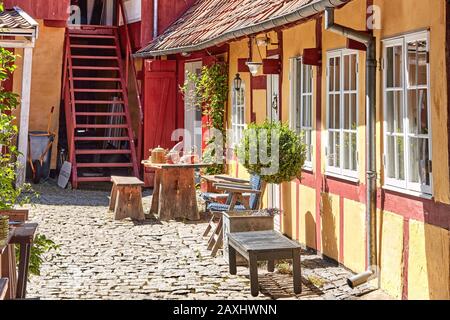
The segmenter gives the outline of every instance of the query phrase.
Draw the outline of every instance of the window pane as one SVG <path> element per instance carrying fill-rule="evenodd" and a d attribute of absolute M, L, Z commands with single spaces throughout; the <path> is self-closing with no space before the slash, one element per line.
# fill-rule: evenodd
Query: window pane
<path fill-rule="evenodd" d="M 334 138 L 334 132 L 330 131 L 328 135 L 328 166 L 334 166 L 335 164 L 335 157 Z"/>
<path fill-rule="evenodd" d="M 330 58 L 329 63 L 329 91 L 335 91 L 335 84 L 334 86 L 335 80 L 335 58 Z"/>
<path fill-rule="evenodd" d="M 343 160 L 343 166 L 345 170 L 350 170 L 351 168 L 351 147 L 352 149 L 351 143 L 352 143 L 351 139 L 351 135 L 348 133 L 344 133 L 343 135 L 344 143 L 344 147 L 343 145 L 344 150 L 343 151 L 344 155 Z"/>
<path fill-rule="evenodd" d="M 409 178 L 409 182 L 430 186 L 430 174 L 428 165 L 429 161 L 429 148 L 428 139 L 414 138 L 410 138 L 410 151 Z"/>
<path fill-rule="evenodd" d="M 400 88 L 402 85 L 402 73 L 403 67 L 402 47 L 400 46 L 393 47 L 387 48 L 387 88 Z"/>
<path fill-rule="evenodd" d="M 386 167 L 386 174 L 388 178 L 396 179 L 397 178 L 396 171 L 396 156 L 395 137 L 389 135 L 388 134 L 386 144 L 387 142 Z"/>
<path fill-rule="evenodd" d="M 415 134 L 428 134 L 428 104 L 427 89 L 408 90 L 408 114 L 409 128 L 409 132 Z"/>
<path fill-rule="evenodd" d="M 304 129 L 302 138 L 304 143 L 305 143 L 307 148 L 306 159 L 309 162 L 311 162 L 312 154 L 312 134 L 311 130 L 305 130 Z"/>
<path fill-rule="evenodd" d="M 351 119 L 351 105 L 350 94 L 344 94 L 344 129 L 351 129 L 350 125 Z"/>
<path fill-rule="evenodd" d="M 396 137 L 396 151 L 397 171 L 397 179 L 400 180 L 405 180 L 405 163 L 404 165 L 405 157 L 405 152 L 404 154 L 405 147 L 403 135 L 398 137 Z"/>
<path fill-rule="evenodd" d="M 344 90 L 348 91 L 349 89 L 350 91 L 350 57 L 351 56 L 347 55 L 345 56 L 344 57 L 344 64 L 343 68 L 344 82 Z"/>
<path fill-rule="evenodd" d="M 340 105 L 340 95 L 335 95 L 334 100 L 335 101 L 334 106 L 334 128 L 341 128 L 340 121 L 340 112 L 341 114 Z"/>
<path fill-rule="evenodd" d="M 417 77 L 418 85 L 427 85 L 427 48 L 426 41 L 418 41 L 417 43 L 418 57 L 417 55 L 418 62 L 417 69 Z"/>
<path fill-rule="evenodd" d="M 335 139 L 334 141 L 335 145 L 334 149 L 335 153 L 334 159 L 335 157 L 335 164 L 334 166 L 338 168 L 341 166 L 340 156 L 341 144 L 340 140 L 341 134 L 338 132 L 336 132 L 335 135 Z"/>
<path fill-rule="evenodd" d="M 356 54 L 352 54 L 350 57 L 351 76 L 350 79 L 351 82 L 350 87 L 351 90 L 356 90 L 357 88 L 357 56 Z"/>
<path fill-rule="evenodd" d="M 329 99 L 328 103 L 329 103 L 328 112 L 329 114 L 328 113 L 329 128 L 335 128 L 334 123 L 334 102 L 335 100 L 334 95 L 329 95 Z"/>
<path fill-rule="evenodd" d="M 340 57 L 336 57 L 335 60 L 335 90 L 338 91 L 341 89 L 340 79 L 341 73 L 341 59 Z"/>
<path fill-rule="evenodd" d="M 352 94 L 351 95 L 351 128 L 352 130 L 356 130 L 357 128 L 357 117 L 358 113 L 357 102 L 357 95 L 358 94 L 354 93 Z"/>
<path fill-rule="evenodd" d="M 417 79 L 417 58 L 418 60 L 417 51 L 417 42 L 407 43 L 408 53 L 408 76 L 409 74 L 408 82 L 409 86 L 415 86 L 418 84 Z"/>
<path fill-rule="evenodd" d="M 387 92 L 387 111 L 386 115 L 387 127 L 387 132 L 392 133 L 403 133 L 403 117 L 404 119 L 403 112 L 403 95 L 401 91 L 393 91 L 391 92 Z"/>
<path fill-rule="evenodd" d="M 354 171 L 358 170 L 357 169 L 357 135 L 356 133 L 352 133 L 351 136 L 351 153 L 352 165 L 350 169 Z"/>

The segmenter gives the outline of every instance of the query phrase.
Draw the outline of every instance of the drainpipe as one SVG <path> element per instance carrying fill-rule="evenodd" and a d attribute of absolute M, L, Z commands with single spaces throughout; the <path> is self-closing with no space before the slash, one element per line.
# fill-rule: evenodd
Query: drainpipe
<path fill-rule="evenodd" d="M 153 10 L 153 39 L 156 39 L 158 36 L 159 31 L 158 28 L 159 5 L 159 1 L 157 0 L 153 0 L 153 5 L 154 3 Z"/>
<path fill-rule="evenodd" d="M 376 56 L 376 46 L 375 37 L 367 32 L 356 30 L 334 23 L 334 8 L 327 8 L 325 11 L 325 29 L 341 35 L 345 37 L 365 44 L 367 48 L 366 55 L 366 171 L 366 204 L 367 246 L 368 270 L 362 273 L 348 279 L 347 282 L 350 287 L 354 288 L 378 277 L 377 258 L 377 242 L 376 203 L 376 138 L 375 134 L 376 120 L 376 69 L 377 65 Z"/>

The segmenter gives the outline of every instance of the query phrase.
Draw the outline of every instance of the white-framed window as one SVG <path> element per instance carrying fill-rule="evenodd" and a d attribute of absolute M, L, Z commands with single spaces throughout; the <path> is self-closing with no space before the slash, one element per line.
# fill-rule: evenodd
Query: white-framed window
<path fill-rule="evenodd" d="M 384 123 L 384 152 L 385 186 L 403 189 L 424 194 L 432 194 L 432 169 L 430 103 L 430 82 L 428 54 L 428 32 L 422 32 L 384 41 Z"/>
<path fill-rule="evenodd" d="M 313 167 L 312 163 L 313 147 L 312 135 L 313 129 L 313 112 L 314 108 L 313 91 L 313 67 L 310 65 L 303 64 L 301 56 L 300 58 L 291 58 L 291 75 L 290 79 L 291 83 L 291 128 L 301 135 L 304 143 L 306 144 L 307 150 L 305 165 L 305 169 L 312 169 Z"/>
<path fill-rule="evenodd" d="M 232 114 L 231 118 L 232 140 L 232 146 L 233 148 L 239 143 L 242 138 L 245 127 L 245 85 L 243 81 L 239 90 L 237 90 L 233 85 L 232 102 Z"/>
<path fill-rule="evenodd" d="M 358 162 L 358 137 L 357 135 L 359 102 L 358 89 L 358 55 L 357 51 L 344 49 L 331 52 L 327 55 L 327 112 L 326 116 L 328 133 L 326 147 L 326 169 L 327 173 L 335 174 L 340 176 L 352 178 L 357 178 Z"/>

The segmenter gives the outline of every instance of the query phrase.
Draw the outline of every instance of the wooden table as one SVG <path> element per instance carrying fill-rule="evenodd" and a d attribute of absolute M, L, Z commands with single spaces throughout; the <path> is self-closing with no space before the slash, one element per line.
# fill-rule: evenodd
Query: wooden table
<path fill-rule="evenodd" d="M 110 211 L 114 211 L 115 215 L 115 220 L 121 220 L 127 218 L 131 218 L 134 220 L 143 221 L 145 218 L 142 201 L 142 186 L 144 186 L 144 182 L 135 177 L 126 177 L 112 176 L 111 180 L 113 184 L 111 193 L 110 204 Z"/>
<path fill-rule="evenodd" d="M 299 244 L 289 239 L 276 231 L 257 231 L 259 232 L 228 233 L 228 244 L 229 264 L 230 274 L 237 275 L 236 260 L 236 252 L 240 253 L 249 263 L 251 286 L 251 294 L 256 297 L 259 293 L 258 270 L 258 261 L 268 261 L 268 271 L 273 273 L 275 260 L 289 259 L 293 259 L 293 273 L 294 291 L 297 295 L 301 293 L 301 248 Z"/>
<path fill-rule="evenodd" d="M 148 161 L 142 161 L 145 167 L 155 170 L 155 181 L 152 200 L 152 204 L 150 212 L 157 215 L 161 221 L 167 221 L 177 219 L 185 219 L 193 221 L 201 220 L 197 204 L 196 189 L 194 177 L 195 169 L 204 168 L 210 166 L 209 164 L 154 164 Z"/>

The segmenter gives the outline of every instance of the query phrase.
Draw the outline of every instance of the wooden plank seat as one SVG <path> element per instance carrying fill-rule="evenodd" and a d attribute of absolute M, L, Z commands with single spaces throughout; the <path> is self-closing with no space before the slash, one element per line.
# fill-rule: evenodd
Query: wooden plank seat
<path fill-rule="evenodd" d="M 145 216 L 142 201 L 142 186 L 144 186 L 144 182 L 135 177 L 128 177 L 112 176 L 111 179 L 113 185 L 111 193 L 110 205 L 109 209 L 114 212 L 116 221 L 128 218 L 135 220 L 141 221 L 145 220 Z"/>
<path fill-rule="evenodd" d="M 293 263 L 293 272 L 294 292 L 299 295 L 302 291 L 301 284 L 301 248 L 299 244 L 289 239 L 278 232 L 274 231 L 259 231 L 257 232 L 228 233 L 229 266 L 230 274 L 236 275 L 237 271 L 236 252 L 240 253 L 248 262 L 250 271 L 251 291 L 252 296 L 258 296 L 259 292 L 258 271 L 258 261 L 268 261 L 268 271 L 273 273 L 274 269 L 275 260 L 292 259 Z"/>

